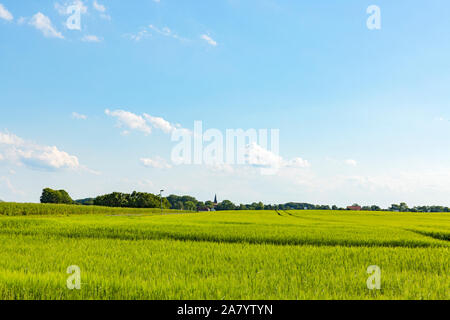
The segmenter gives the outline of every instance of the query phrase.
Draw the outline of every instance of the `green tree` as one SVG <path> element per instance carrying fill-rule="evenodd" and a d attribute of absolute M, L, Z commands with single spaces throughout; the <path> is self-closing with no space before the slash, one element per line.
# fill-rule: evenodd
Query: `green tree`
<path fill-rule="evenodd" d="M 199 210 L 205 208 L 206 206 L 204 202 L 198 201 L 196 205 L 196 209 Z"/>
<path fill-rule="evenodd" d="M 184 208 L 183 202 L 182 201 L 178 201 L 174 204 L 173 208 L 179 210 L 183 210 Z"/>
<path fill-rule="evenodd" d="M 208 200 L 208 201 L 205 202 L 205 206 L 211 209 L 215 207 L 214 206 L 213 202 Z"/>
<path fill-rule="evenodd" d="M 399 211 L 402 212 L 408 212 L 409 210 L 409 209 L 406 203 L 402 202 L 401 204 L 400 202 Z"/>
<path fill-rule="evenodd" d="M 228 200 L 225 200 L 223 201 L 217 205 L 216 209 L 220 211 L 227 210 L 235 210 L 236 208 L 236 207 L 232 202 Z"/>
<path fill-rule="evenodd" d="M 256 204 L 255 209 L 258 210 L 264 210 L 264 204 L 261 202 L 260 202 Z"/>
<path fill-rule="evenodd" d="M 195 211 L 197 209 L 196 204 L 192 201 L 187 201 L 184 205 L 185 209 L 191 211 Z"/>
<path fill-rule="evenodd" d="M 40 200 L 41 203 L 65 204 L 73 204 L 74 202 L 67 192 L 64 190 L 54 190 L 49 188 L 45 188 L 42 193 Z"/>

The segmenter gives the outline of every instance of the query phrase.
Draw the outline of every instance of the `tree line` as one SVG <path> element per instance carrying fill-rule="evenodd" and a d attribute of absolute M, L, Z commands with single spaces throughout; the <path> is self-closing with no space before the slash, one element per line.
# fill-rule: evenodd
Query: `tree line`
<path fill-rule="evenodd" d="M 348 210 L 348 208 L 344 208 L 333 205 L 316 205 L 308 203 L 303 203 L 291 202 L 283 204 L 265 204 L 261 202 L 256 202 L 249 204 L 235 204 L 229 200 L 224 200 L 216 205 L 211 201 L 199 201 L 194 197 L 186 195 L 184 196 L 170 195 L 162 198 L 162 205 L 163 209 L 172 209 L 194 211 L 199 211 L 214 210 L 218 211 L 231 210 L 336 210 Z M 115 192 L 93 198 L 80 199 L 74 201 L 65 190 L 55 190 L 47 188 L 42 191 L 41 203 L 71 204 L 82 205 L 91 205 L 111 207 L 138 208 L 159 208 L 161 205 L 161 196 L 150 193 L 139 192 L 125 193 Z M 405 212 L 450 212 L 450 208 L 442 206 L 417 206 L 410 209 L 406 203 L 403 202 L 399 204 L 392 204 L 388 209 L 383 209 L 377 205 L 367 206 L 362 206 L 360 210 L 367 211 L 382 211 Z M 359 207 L 359 204 L 353 204 L 354 207 Z"/>

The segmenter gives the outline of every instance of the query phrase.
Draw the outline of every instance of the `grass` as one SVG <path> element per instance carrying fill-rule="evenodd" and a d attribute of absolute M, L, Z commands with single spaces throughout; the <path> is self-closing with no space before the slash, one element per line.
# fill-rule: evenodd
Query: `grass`
<path fill-rule="evenodd" d="M 125 215 L 125 210 L 113 215 L 108 211 L 100 214 L 102 207 L 92 214 L 60 215 L 0 216 L 0 299 L 450 299 L 450 215 L 433 213 L 407 213 L 320 211 L 243 211 L 159 215 L 155 212 L 138 211 L 140 215 Z M 82 290 L 67 290 L 66 285 L 66 268 L 71 265 L 77 265 L 81 268 Z M 378 265 L 381 269 L 381 290 L 369 291 L 365 284 L 368 277 L 366 270 L 369 265 Z"/>
<path fill-rule="evenodd" d="M 94 206 L 72 205 L 46 204 L 20 203 L 10 203 L 0 202 L 0 215 L 14 216 L 37 215 L 62 215 L 85 214 L 144 214 L 161 213 L 159 208 L 140 209 L 132 208 L 122 208 L 104 207 Z M 177 212 L 177 210 L 169 210 L 165 209 L 166 212 Z"/>

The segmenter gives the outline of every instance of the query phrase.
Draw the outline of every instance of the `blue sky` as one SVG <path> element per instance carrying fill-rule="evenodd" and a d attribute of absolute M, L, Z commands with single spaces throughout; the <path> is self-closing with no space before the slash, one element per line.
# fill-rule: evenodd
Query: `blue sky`
<path fill-rule="evenodd" d="M 171 0 L 122 1 L 116 0 L 50 1 L 0 0 L 0 200 L 37 202 L 43 187 L 64 188 L 76 199 L 116 191 L 139 191 L 191 194 L 202 200 L 211 199 L 216 192 L 220 200 L 227 198 L 237 203 L 259 201 L 274 203 L 293 201 L 346 205 L 353 203 L 387 205 L 404 201 L 411 205 L 430 204 L 449 205 L 450 182 L 450 59 L 449 1 L 282 1 L 260 0 L 175 1 Z M 308 165 L 283 169 L 275 176 L 261 176 L 255 168 L 240 166 L 213 168 L 203 165 L 172 165 L 169 160 L 174 144 L 161 124 L 177 124 L 192 131 L 195 120 L 202 120 L 204 128 L 231 129 L 280 129 L 280 156 L 284 159 L 302 158 Z M 65 8 L 73 4 L 82 5 L 81 30 L 67 29 Z M 366 26 L 368 5 L 378 5 L 381 11 L 381 30 L 369 30 Z M 132 126 L 115 112 L 119 109 L 142 120 L 147 113 L 155 122 L 145 122 L 151 132 Z"/>

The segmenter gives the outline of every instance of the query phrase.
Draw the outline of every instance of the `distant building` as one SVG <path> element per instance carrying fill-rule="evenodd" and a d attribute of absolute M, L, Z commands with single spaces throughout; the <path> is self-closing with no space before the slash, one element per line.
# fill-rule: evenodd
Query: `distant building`
<path fill-rule="evenodd" d="M 347 210 L 357 211 L 361 211 L 362 209 L 362 207 L 360 206 L 349 206 L 348 205 Z"/>
<path fill-rule="evenodd" d="M 217 196 L 218 195 L 215 195 L 213 203 L 214 207 L 216 207 L 218 205 Z"/>
<path fill-rule="evenodd" d="M 203 208 L 199 208 L 198 211 L 199 212 L 207 212 L 211 211 L 211 209 L 207 207 L 201 207 Z"/>

